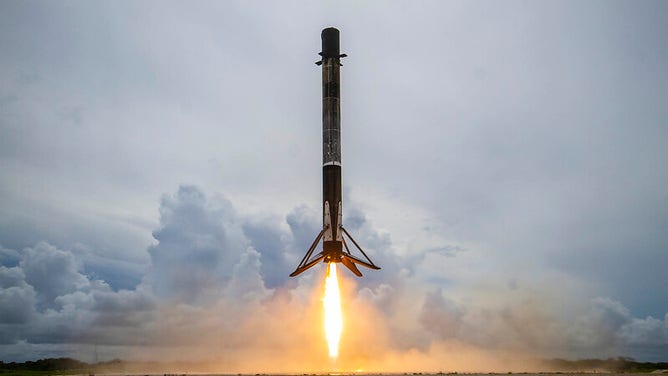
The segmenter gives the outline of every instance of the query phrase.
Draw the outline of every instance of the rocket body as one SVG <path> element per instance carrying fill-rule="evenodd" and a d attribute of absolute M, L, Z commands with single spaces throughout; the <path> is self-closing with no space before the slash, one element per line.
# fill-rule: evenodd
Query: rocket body
<path fill-rule="evenodd" d="M 341 161 L 341 146 L 340 137 L 341 133 L 340 104 L 340 73 L 339 32 L 336 28 L 327 28 L 321 33 L 322 43 L 322 116 L 323 140 L 323 228 L 328 227 L 323 236 L 323 250 L 327 252 L 342 252 L 341 232 L 339 229 L 342 206 Z"/>
<path fill-rule="evenodd" d="M 321 32 L 322 45 L 321 60 L 315 63 L 322 66 L 322 128 L 323 134 L 322 141 L 323 159 L 323 227 L 296 269 L 290 276 L 293 277 L 312 267 L 320 261 L 342 263 L 357 276 L 363 276 L 356 265 L 360 265 L 376 270 L 381 269 L 373 263 L 342 225 L 342 188 L 341 179 L 342 171 L 341 156 L 340 81 L 340 58 L 345 57 L 339 50 L 339 31 L 335 28 L 326 28 Z M 364 258 L 352 254 L 344 237 L 349 239 L 361 253 Z M 322 251 L 314 256 L 312 254 L 322 238 Z"/>

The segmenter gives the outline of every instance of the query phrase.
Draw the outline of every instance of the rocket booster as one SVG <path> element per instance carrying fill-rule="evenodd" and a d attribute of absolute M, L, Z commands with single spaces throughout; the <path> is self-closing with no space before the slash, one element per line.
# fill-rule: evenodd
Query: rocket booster
<path fill-rule="evenodd" d="M 339 31 L 334 28 L 329 28 L 322 31 L 322 50 L 321 55 L 322 81 L 323 139 L 323 226 L 327 228 L 323 236 L 323 251 L 342 251 L 341 231 L 339 231 L 342 203 L 341 172 L 340 114 L 340 58 L 345 56 L 339 54 Z"/>
<path fill-rule="evenodd" d="M 340 135 L 340 59 L 348 55 L 340 54 L 339 45 L 339 30 L 335 28 L 326 28 L 321 32 L 322 47 L 321 60 L 315 63 L 322 67 L 322 80 L 323 174 L 323 227 L 299 265 L 290 276 L 294 277 L 321 261 L 326 262 L 341 262 L 357 276 L 363 276 L 356 265 L 360 265 L 376 270 L 380 269 L 368 257 L 357 243 L 344 228 L 342 222 L 341 148 Z M 353 255 L 349 249 L 345 236 L 349 239 L 362 254 L 364 258 Z M 319 243 L 322 238 L 322 251 L 313 257 L 313 252 Z"/>

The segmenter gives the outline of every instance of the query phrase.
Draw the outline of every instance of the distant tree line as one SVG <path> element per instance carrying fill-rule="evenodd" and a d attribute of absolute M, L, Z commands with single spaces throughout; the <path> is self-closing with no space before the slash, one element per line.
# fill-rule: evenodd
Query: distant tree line
<path fill-rule="evenodd" d="M 19 374 L 22 372 L 41 372 L 75 371 L 83 373 L 96 372 L 111 372 L 124 373 L 128 371 L 141 371 L 158 370 L 175 365 L 177 363 L 168 363 L 133 361 L 125 361 L 118 359 L 95 363 L 88 363 L 70 358 L 62 357 L 60 358 L 50 358 L 33 361 L 19 362 L 6 362 L 0 361 L 0 376 L 4 373 L 15 374 Z"/>
<path fill-rule="evenodd" d="M 70 358 L 48 358 L 34 361 L 28 361 L 21 363 L 13 362 L 7 363 L 0 361 L 0 369 L 4 370 L 21 371 L 48 371 L 69 370 L 88 369 L 92 367 L 87 363 Z"/>
<path fill-rule="evenodd" d="M 623 357 L 600 359 L 585 359 L 575 360 L 557 359 L 545 360 L 544 363 L 551 369 L 559 371 L 594 371 L 599 370 L 604 371 L 628 373 L 639 373 L 652 372 L 658 370 L 668 370 L 668 362 L 636 362 L 633 358 Z"/>
<path fill-rule="evenodd" d="M 0 360 L 0 374 L 9 371 L 15 372 L 19 371 L 40 371 L 44 372 L 85 370 L 90 371 L 114 371 L 119 372 L 136 368 L 156 370 L 165 367 L 167 363 L 149 362 L 127 362 L 119 359 L 91 364 L 70 358 L 49 358 L 33 361 L 19 362 L 12 362 L 6 363 Z M 544 360 L 543 364 L 548 368 L 556 372 L 560 371 L 569 372 L 583 372 L 602 371 L 626 373 L 645 373 L 660 370 L 668 370 L 668 362 L 638 362 L 631 358 L 623 357 L 604 359 L 584 359 L 576 360 L 556 359 Z M 190 367 L 196 367 L 195 363 L 190 363 Z"/>

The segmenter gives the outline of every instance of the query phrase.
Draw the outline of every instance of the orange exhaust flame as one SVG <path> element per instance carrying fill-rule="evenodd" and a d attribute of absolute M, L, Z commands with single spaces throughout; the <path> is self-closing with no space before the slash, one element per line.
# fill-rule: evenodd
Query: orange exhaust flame
<path fill-rule="evenodd" d="M 341 301 L 336 269 L 336 263 L 328 263 L 327 275 L 325 285 L 324 307 L 325 319 L 325 333 L 329 348 L 329 355 L 332 359 L 338 357 L 338 350 L 340 338 L 343 326 L 341 307 Z"/>

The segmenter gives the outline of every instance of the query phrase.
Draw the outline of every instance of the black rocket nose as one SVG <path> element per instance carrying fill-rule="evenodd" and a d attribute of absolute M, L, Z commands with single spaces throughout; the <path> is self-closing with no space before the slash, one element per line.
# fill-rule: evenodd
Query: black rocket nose
<path fill-rule="evenodd" d="M 323 30 L 321 34 L 322 44 L 322 49 L 321 56 L 324 58 L 338 58 L 340 54 L 339 45 L 339 30 L 335 28 L 331 27 Z"/>

